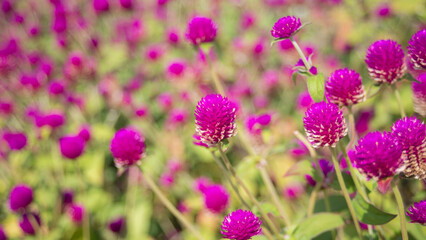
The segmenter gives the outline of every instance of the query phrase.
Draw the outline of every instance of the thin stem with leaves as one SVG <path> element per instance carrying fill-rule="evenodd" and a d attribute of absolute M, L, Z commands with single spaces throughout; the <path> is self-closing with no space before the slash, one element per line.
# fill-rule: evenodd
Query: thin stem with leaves
<path fill-rule="evenodd" d="M 409 239 L 408 236 L 406 224 L 405 211 L 404 205 L 401 194 L 396 183 L 392 183 L 392 189 L 395 196 L 396 201 L 398 206 L 398 213 L 400 220 L 401 231 L 402 237 L 403 240 L 407 240 Z"/>

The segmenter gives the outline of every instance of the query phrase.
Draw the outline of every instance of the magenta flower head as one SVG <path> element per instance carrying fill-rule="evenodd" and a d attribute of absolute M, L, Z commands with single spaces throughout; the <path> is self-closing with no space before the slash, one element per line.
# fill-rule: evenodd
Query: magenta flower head
<path fill-rule="evenodd" d="M 11 191 L 9 197 L 9 205 L 11 210 L 15 212 L 19 210 L 25 209 L 33 200 L 33 190 L 28 186 L 23 184 L 19 184 L 14 187 Z"/>
<path fill-rule="evenodd" d="M 329 102 L 333 103 L 340 106 L 346 106 L 359 103 L 365 101 L 366 96 L 365 95 L 364 89 L 360 75 L 356 71 L 347 69 L 339 69 L 332 73 L 328 79 L 325 88 L 325 94 Z"/>
<path fill-rule="evenodd" d="M 74 204 L 74 203 L 70 205 L 67 210 L 67 213 L 72 222 L 76 224 L 81 224 L 83 221 L 85 214 L 85 207 L 79 204 Z"/>
<path fill-rule="evenodd" d="M 217 27 L 213 20 L 209 18 L 198 16 L 200 17 L 195 17 L 189 21 L 185 35 L 187 40 L 188 40 L 193 43 L 191 44 L 198 45 L 202 43 L 205 43 L 214 41 L 217 33 Z"/>
<path fill-rule="evenodd" d="M 210 94 L 201 99 L 198 103 L 195 112 L 195 118 L 196 132 L 199 136 L 202 143 L 204 143 L 210 147 L 220 142 L 225 139 L 232 137 L 236 134 L 236 125 L 235 121 L 236 117 L 236 108 L 235 104 L 230 101 L 225 97 L 223 97 L 219 94 Z"/>
<path fill-rule="evenodd" d="M 342 112 L 337 105 L 329 103 L 323 102 L 313 104 L 305 113 L 305 116 L 303 120 L 304 124 L 305 131 L 308 139 L 314 148 L 325 147 L 329 146 L 334 147 L 340 139 L 344 137 L 347 133 L 347 129 L 344 118 Z"/>
<path fill-rule="evenodd" d="M 7 240 L 8 239 L 1 225 L 0 226 L 0 240 Z"/>
<path fill-rule="evenodd" d="M 260 219 L 254 214 L 251 211 L 238 209 L 226 216 L 222 224 L 221 229 L 222 227 L 221 233 L 224 238 L 235 240 L 249 240 L 254 236 L 260 234 L 261 230 L 261 225 L 262 223 Z"/>
<path fill-rule="evenodd" d="M 397 140 L 401 146 L 403 151 L 402 157 L 404 161 L 403 165 L 405 168 L 403 172 L 407 177 L 413 176 L 419 179 L 426 179 L 426 125 L 419 119 L 413 116 L 409 118 L 407 117 L 399 120 L 393 124 L 392 129 L 392 134 Z"/>
<path fill-rule="evenodd" d="M 278 20 L 274 25 L 271 31 L 271 33 L 272 37 L 277 38 L 289 38 L 295 34 L 301 27 L 301 23 L 300 19 L 293 16 L 287 16 Z"/>
<path fill-rule="evenodd" d="M 387 132 L 382 133 L 380 132 L 370 132 L 365 137 L 360 139 L 357 146 L 355 146 L 355 151 L 353 151 L 349 154 L 354 166 L 363 174 L 368 178 L 372 178 L 376 180 L 381 180 L 393 176 L 398 173 L 402 163 L 402 148 L 395 137 L 393 137 L 391 133 Z"/>
<path fill-rule="evenodd" d="M 409 44 L 407 48 L 408 52 L 408 55 L 415 68 L 420 69 L 426 70 L 426 29 L 422 29 L 413 35 L 408 43 Z"/>
<path fill-rule="evenodd" d="M 96 13 L 101 13 L 109 11 L 109 4 L 108 0 L 93 0 L 93 7 Z"/>
<path fill-rule="evenodd" d="M 131 129 L 127 128 L 123 128 L 116 132 L 111 142 L 110 149 L 112 154 L 115 159 L 115 163 L 117 167 L 128 166 L 132 165 L 138 162 L 143 156 L 145 152 L 145 141 L 143 137 L 137 132 Z"/>
<path fill-rule="evenodd" d="M 411 219 L 411 223 L 418 223 L 424 225 L 426 225 L 426 200 L 424 200 L 419 202 L 418 202 L 409 207 L 407 212 L 406 213 Z"/>
<path fill-rule="evenodd" d="M 14 151 L 16 151 L 20 150 L 26 146 L 27 142 L 27 138 L 24 133 L 17 132 L 15 133 L 11 132 L 7 132 L 3 134 L 3 138 L 8 144 L 10 149 Z"/>
<path fill-rule="evenodd" d="M 109 222 L 108 226 L 111 231 L 117 234 L 121 233 L 125 230 L 126 222 L 124 217 L 120 217 L 113 219 Z"/>
<path fill-rule="evenodd" d="M 78 136 L 65 136 L 60 139 L 59 142 L 60 149 L 61 153 L 65 158 L 72 159 L 72 160 L 78 158 L 83 152 L 85 148 L 85 143 L 84 139 L 77 135 Z"/>
<path fill-rule="evenodd" d="M 41 220 L 39 215 L 35 213 L 28 213 L 23 214 L 19 224 L 20 227 L 23 232 L 29 235 L 35 235 L 36 231 L 34 230 L 37 229 L 41 224 Z M 38 225 L 38 227 L 33 226 L 36 222 Z"/>
<path fill-rule="evenodd" d="M 216 184 L 208 186 L 203 192 L 204 196 L 204 202 L 207 209 L 214 213 L 220 213 L 226 209 L 228 205 L 229 201 L 229 194 L 223 186 Z"/>
<path fill-rule="evenodd" d="M 406 70 L 406 66 L 404 62 L 404 52 L 400 45 L 396 41 L 390 40 L 379 40 L 374 43 L 368 48 L 367 53 L 365 59 L 370 77 L 375 81 L 380 84 L 385 83 L 392 84 L 402 77 Z"/>
<path fill-rule="evenodd" d="M 418 78 L 417 77 L 418 82 L 413 81 L 412 86 L 413 93 L 414 111 L 418 113 L 424 117 L 426 116 L 426 73 L 422 73 L 424 74 L 420 74 Z"/>

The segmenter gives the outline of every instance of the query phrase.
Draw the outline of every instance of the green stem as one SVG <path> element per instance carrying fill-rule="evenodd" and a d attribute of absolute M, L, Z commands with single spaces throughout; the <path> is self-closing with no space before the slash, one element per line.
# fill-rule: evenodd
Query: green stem
<path fill-rule="evenodd" d="M 323 189 L 324 199 L 325 205 L 327 212 L 331 212 L 331 208 L 328 196 L 328 193 L 326 188 Z M 336 233 L 334 228 L 331 232 L 332 236 L 332 239 L 336 239 Z"/>
<path fill-rule="evenodd" d="M 290 225 L 289 217 L 288 217 L 283 208 L 281 204 L 277 193 L 267 172 L 265 168 L 266 163 L 266 162 L 267 161 L 263 160 L 265 163 L 264 165 L 262 162 L 261 162 L 259 167 L 261 175 L 262 178 L 265 183 L 266 187 L 270 194 L 274 203 L 278 209 L 279 212 L 281 217 L 283 220 L 285 225 L 288 226 Z"/>
<path fill-rule="evenodd" d="M 291 42 L 301 58 L 306 68 L 308 73 L 310 74 L 309 71 L 311 67 L 311 66 L 308 61 L 307 61 L 305 56 L 303 52 L 293 37 L 292 36 L 289 38 Z"/>
<path fill-rule="evenodd" d="M 308 205 L 307 216 L 308 217 L 312 216 L 314 209 L 317 196 L 319 191 L 321 187 L 321 183 L 318 181 L 317 180 L 315 187 L 310 196 Z"/>
<path fill-rule="evenodd" d="M 407 240 L 409 239 L 408 237 L 406 225 L 405 210 L 404 205 L 401 194 L 396 184 L 394 182 L 392 185 L 392 189 L 395 196 L 396 201 L 398 206 L 399 216 L 400 220 L 401 232 L 403 240 Z"/>
<path fill-rule="evenodd" d="M 405 113 L 402 103 L 399 92 L 398 91 L 395 85 L 391 85 L 391 86 L 393 90 L 397 101 L 400 109 L 401 117 L 404 118 L 406 116 Z"/>
<path fill-rule="evenodd" d="M 225 92 L 223 87 L 220 81 L 217 73 L 214 68 L 212 60 L 211 60 L 208 52 L 205 53 L 210 69 L 212 78 L 217 92 L 221 94 L 223 96 L 225 96 Z"/>
<path fill-rule="evenodd" d="M 195 235 L 197 239 L 201 240 L 205 239 L 202 236 L 190 222 L 179 212 L 167 198 L 160 190 L 159 188 L 153 180 L 149 175 L 144 173 L 141 166 L 139 164 L 138 166 L 141 172 L 142 177 L 147 183 L 151 189 L 156 195 L 166 208 L 190 231 Z"/>
<path fill-rule="evenodd" d="M 244 183 L 238 176 L 232 166 L 229 160 L 224 152 L 222 148 L 222 143 L 218 143 L 217 146 L 223 161 L 224 161 L 225 165 L 231 173 L 238 183 L 243 189 L 258 209 L 260 213 L 272 231 L 277 237 L 279 236 L 279 232 L 274 224 L 267 214 L 264 212 L 260 204 L 256 199 L 254 196 Z"/>
<path fill-rule="evenodd" d="M 348 106 L 348 112 L 349 126 L 350 132 L 349 130 L 350 142 L 348 144 L 346 149 L 350 149 L 352 148 L 354 144 L 356 139 L 356 135 L 355 124 L 354 115 L 352 110 L 352 106 Z"/>
<path fill-rule="evenodd" d="M 362 240 L 364 239 L 361 231 L 360 226 L 353 207 L 349 194 L 343 179 L 342 173 L 340 169 L 339 163 L 338 163 L 335 149 L 330 147 L 330 148 L 332 159 L 336 173 L 337 178 L 347 204 L 354 223 L 356 229 L 360 239 Z"/>

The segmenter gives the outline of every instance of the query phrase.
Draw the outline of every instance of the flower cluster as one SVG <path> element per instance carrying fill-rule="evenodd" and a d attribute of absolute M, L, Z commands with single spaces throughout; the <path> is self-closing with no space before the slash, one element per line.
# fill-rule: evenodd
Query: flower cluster
<path fill-rule="evenodd" d="M 249 240 L 254 236 L 260 234 L 261 230 L 261 226 L 262 222 L 251 211 L 238 209 L 226 216 L 222 224 L 222 228 L 221 233 L 224 238 L 235 240 Z"/>

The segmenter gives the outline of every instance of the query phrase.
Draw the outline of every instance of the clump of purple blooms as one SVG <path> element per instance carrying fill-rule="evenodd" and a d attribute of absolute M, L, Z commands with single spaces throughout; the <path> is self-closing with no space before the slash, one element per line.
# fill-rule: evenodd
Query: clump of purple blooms
<path fill-rule="evenodd" d="M 250 211 L 239 209 L 235 211 L 228 214 L 222 223 L 222 228 L 221 233 L 224 238 L 236 240 L 248 240 L 257 235 L 261 233 L 262 229 L 260 228 L 262 223 L 259 218 Z"/>
<path fill-rule="evenodd" d="M 111 141 L 110 149 L 113 156 L 115 160 L 117 167 L 128 166 L 132 165 L 138 162 L 142 158 L 145 151 L 145 145 L 144 138 L 136 131 L 129 128 L 124 128 L 117 131 Z"/>
<path fill-rule="evenodd" d="M 424 201 L 417 202 L 408 208 L 408 210 L 406 214 L 410 217 L 412 223 L 418 223 L 424 225 L 426 225 L 426 200 L 422 200 Z"/>
<path fill-rule="evenodd" d="M 185 35 L 186 39 L 195 45 L 198 45 L 202 43 L 206 43 L 214 41 L 216 37 L 217 31 L 217 27 L 213 20 L 209 18 L 200 16 L 196 16 L 198 17 L 195 17 L 189 21 Z"/>

